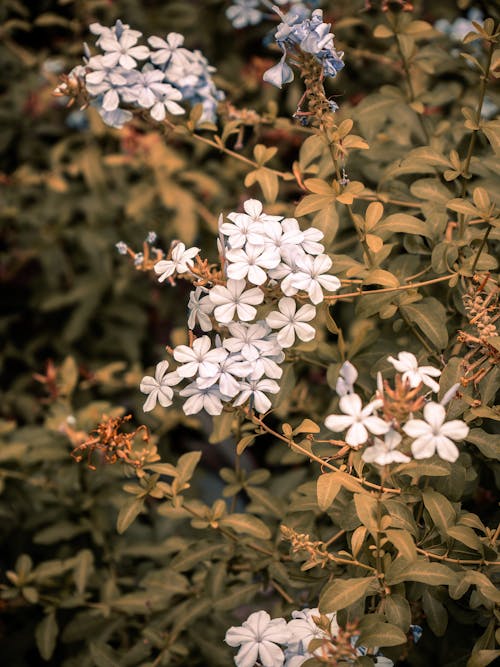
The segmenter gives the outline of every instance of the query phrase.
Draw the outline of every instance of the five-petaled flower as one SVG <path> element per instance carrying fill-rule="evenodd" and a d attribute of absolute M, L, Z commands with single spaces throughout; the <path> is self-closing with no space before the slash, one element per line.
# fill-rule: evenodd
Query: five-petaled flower
<path fill-rule="evenodd" d="M 307 342 L 314 338 L 316 331 L 313 326 L 307 323 L 314 319 L 316 312 L 316 307 L 306 304 L 296 311 L 297 306 L 296 302 L 293 298 L 283 297 L 278 304 L 279 312 L 274 311 L 269 314 L 266 319 L 268 325 L 274 329 L 280 329 L 277 335 L 277 340 L 281 347 L 286 348 L 291 347 L 295 341 L 295 337 L 302 341 Z"/>
<path fill-rule="evenodd" d="M 415 459 L 429 458 L 437 452 L 438 456 L 444 460 L 454 463 L 460 454 L 453 440 L 463 440 L 468 434 L 469 428 L 462 420 L 445 421 L 446 413 L 444 406 L 434 402 L 425 404 L 423 411 L 424 420 L 418 419 L 410 419 L 403 427 L 403 431 L 414 439 L 411 446 L 411 450 Z"/>
<path fill-rule="evenodd" d="M 172 386 L 177 385 L 181 379 L 176 371 L 167 374 L 169 362 L 165 360 L 156 365 L 155 376 L 145 376 L 142 380 L 140 386 L 140 391 L 148 395 L 143 407 L 144 412 L 148 412 L 154 409 L 157 402 L 163 407 L 168 407 L 172 404 L 173 392 Z"/>
<path fill-rule="evenodd" d="M 271 619 L 269 614 L 263 610 L 251 614 L 241 627 L 230 627 L 226 633 L 225 640 L 228 645 L 233 647 L 241 646 L 235 658 L 235 664 L 239 667 L 253 667 L 258 660 L 263 667 L 280 667 L 283 663 L 284 657 L 283 652 L 278 644 L 286 644 L 290 635 L 286 622 L 283 618 Z"/>
<path fill-rule="evenodd" d="M 154 269 L 159 276 L 158 281 L 162 282 L 175 273 L 179 274 L 188 272 L 194 265 L 194 259 L 199 252 L 201 248 L 194 247 L 186 249 L 185 244 L 178 241 L 171 251 L 171 259 L 165 260 L 161 260 L 155 264 Z"/>
<path fill-rule="evenodd" d="M 231 322 L 236 314 L 239 320 L 246 322 L 254 319 L 256 315 L 256 310 L 255 305 L 259 305 L 264 299 L 264 293 L 257 287 L 246 290 L 246 281 L 228 279 L 226 286 L 221 285 L 217 285 L 212 288 L 210 292 L 210 299 L 214 306 L 214 315 L 218 322 L 225 324 Z"/>
<path fill-rule="evenodd" d="M 334 432 L 339 432 L 348 429 L 345 439 L 346 443 L 354 447 L 366 442 L 369 436 L 369 432 L 376 435 L 381 435 L 387 432 L 391 426 L 388 423 L 373 414 L 376 409 L 382 407 L 383 401 L 379 399 L 373 401 L 363 408 L 361 398 L 355 393 L 343 395 L 339 402 L 339 406 L 344 415 L 330 415 L 325 418 L 325 426 Z"/>
<path fill-rule="evenodd" d="M 412 459 L 397 449 L 402 440 L 402 436 L 398 432 L 391 429 L 385 435 L 383 440 L 379 438 L 374 438 L 374 444 L 363 451 L 362 456 L 363 460 L 370 463 L 375 463 L 379 465 L 384 466 L 394 462 L 405 463 Z"/>
<path fill-rule="evenodd" d="M 403 351 L 398 354 L 398 359 L 391 356 L 388 357 L 388 361 L 392 364 L 397 371 L 402 374 L 402 379 L 408 381 L 412 389 L 422 383 L 429 387 L 436 394 L 439 390 L 439 384 L 431 378 L 441 376 L 441 371 L 435 367 L 429 366 L 419 366 L 417 359 L 412 353 Z"/>

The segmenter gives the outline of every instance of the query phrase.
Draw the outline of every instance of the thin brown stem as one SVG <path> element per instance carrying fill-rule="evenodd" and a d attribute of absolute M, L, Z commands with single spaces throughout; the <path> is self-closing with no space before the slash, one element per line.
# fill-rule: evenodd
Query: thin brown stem
<path fill-rule="evenodd" d="M 453 277 L 455 274 L 451 273 L 444 276 L 417 283 L 413 283 L 406 285 L 401 285 L 397 287 L 384 288 L 366 291 L 358 290 L 360 291 L 344 294 L 340 294 L 329 296 L 325 296 L 324 300 L 328 302 L 336 301 L 340 299 L 355 297 L 366 296 L 375 294 L 386 293 L 409 290 L 437 283 L 446 281 Z"/>

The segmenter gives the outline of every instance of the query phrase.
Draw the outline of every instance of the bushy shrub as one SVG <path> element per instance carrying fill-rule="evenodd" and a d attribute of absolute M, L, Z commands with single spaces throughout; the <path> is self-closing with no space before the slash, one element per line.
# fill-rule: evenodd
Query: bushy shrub
<path fill-rule="evenodd" d="M 5 230 L 2 369 L 6 387 L 2 403 L 0 466 L 2 529 L 1 634 L 4 659 L 10 665 L 123 666 L 191 665 L 289 667 L 324 665 L 489 665 L 500 657 L 498 570 L 499 379 L 498 184 L 498 9 L 495 3 L 430 5 L 403 1 L 272 4 L 257 0 L 152 3 L 47 2 L 6 4 L 3 12 L 2 215 Z"/>

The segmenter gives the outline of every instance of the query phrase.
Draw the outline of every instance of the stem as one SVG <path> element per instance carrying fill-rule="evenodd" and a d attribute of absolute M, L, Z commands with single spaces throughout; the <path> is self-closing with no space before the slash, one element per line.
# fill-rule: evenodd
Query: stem
<path fill-rule="evenodd" d="M 341 294 L 330 296 L 325 296 L 323 300 L 330 302 L 345 298 L 358 297 L 374 294 L 387 293 L 414 289 L 425 286 L 449 280 L 451 278 L 457 274 L 451 273 L 444 276 L 417 283 L 413 283 L 406 285 L 401 285 L 397 287 L 384 288 L 365 291 L 360 290 L 358 291 L 345 294 Z"/>
<path fill-rule="evenodd" d="M 469 171 L 470 165 L 476 142 L 477 135 L 481 118 L 481 112 L 484 101 L 494 49 L 494 43 L 490 41 L 486 66 L 484 72 L 480 79 L 479 99 L 477 104 L 475 122 L 477 129 L 472 130 L 462 172 L 462 182 L 461 197 L 465 197 L 467 186 L 467 182 L 470 177 Z M 465 233 L 465 214 L 461 213 L 459 216 L 459 239 L 462 239 Z"/>
<path fill-rule="evenodd" d="M 398 50 L 402 63 L 408 88 L 408 91 L 410 102 L 411 103 L 415 102 L 416 96 L 411 75 L 409 64 L 402 50 L 398 35 L 396 35 L 396 41 Z M 423 118 L 421 114 L 415 112 L 417 116 L 423 133 L 426 139 L 428 145 L 430 141 L 430 136 L 426 126 Z"/>
<path fill-rule="evenodd" d="M 480 256 L 485 246 L 490 232 L 493 226 L 489 225 L 481 241 L 481 243 L 476 254 L 472 265 L 471 272 L 474 273 L 477 264 Z"/>
<path fill-rule="evenodd" d="M 417 552 L 422 554 L 431 559 L 435 559 L 441 561 L 449 562 L 464 565 L 473 565 L 496 566 L 500 566 L 500 561 L 489 561 L 482 559 L 459 559 L 446 556 L 442 555 L 434 554 L 421 548 L 417 547 Z"/>
<path fill-rule="evenodd" d="M 293 440 L 275 431 L 270 427 L 261 419 L 256 416 L 249 408 L 242 408 L 245 415 L 255 424 L 259 426 L 268 433 L 285 443 L 290 447 L 306 456 L 310 459 L 320 464 L 323 468 L 327 468 L 334 472 L 339 472 L 338 468 L 322 458 L 302 447 Z M 395 494 L 401 494 L 401 490 L 397 488 L 389 488 L 370 482 L 363 478 L 359 478 L 352 474 L 345 472 L 363 485 L 381 492 Z"/>

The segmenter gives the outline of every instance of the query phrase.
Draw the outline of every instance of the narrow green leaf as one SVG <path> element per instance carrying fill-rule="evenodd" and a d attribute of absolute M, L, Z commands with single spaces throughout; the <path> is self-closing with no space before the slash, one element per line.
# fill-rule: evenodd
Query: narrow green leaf
<path fill-rule="evenodd" d="M 456 513 L 451 504 L 446 497 L 430 488 L 426 488 L 422 493 L 422 496 L 425 508 L 429 513 L 434 524 L 443 538 L 446 539 L 449 528 L 455 524 L 456 518 Z"/>
<path fill-rule="evenodd" d="M 90 642 L 89 647 L 90 655 L 96 667 L 120 667 L 120 664 L 116 658 L 111 648 L 104 643 L 95 641 L 97 642 Z"/>
<path fill-rule="evenodd" d="M 271 532 L 268 526 L 261 520 L 249 514 L 240 514 L 236 513 L 223 517 L 220 521 L 221 528 L 222 527 L 230 528 L 238 533 L 247 534 L 257 538 L 266 540 L 271 538 Z"/>
<path fill-rule="evenodd" d="M 136 498 L 130 498 L 126 500 L 120 509 L 117 520 L 117 530 L 120 534 L 124 533 L 137 517 L 143 508 L 144 504 L 144 498 Z"/>
<path fill-rule="evenodd" d="M 440 637 L 444 635 L 446 631 L 448 620 L 448 614 L 446 609 L 442 603 L 433 595 L 430 589 L 426 588 L 423 592 L 422 603 L 427 622 L 432 631 L 436 636 Z"/>
<path fill-rule="evenodd" d="M 396 232 L 425 236 L 432 239 L 432 231 L 426 222 L 414 216 L 402 213 L 395 213 L 384 219 L 375 226 L 371 232 L 383 238 L 387 238 Z"/>
<path fill-rule="evenodd" d="M 452 584 L 456 578 L 456 573 L 450 568 L 439 563 L 430 562 L 423 560 L 418 560 L 407 565 L 392 578 L 389 571 L 386 580 L 389 585 L 410 581 L 418 582 L 433 586 Z"/>
<path fill-rule="evenodd" d="M 36 627 L 35 632 L 35 637 L 38 649 L 43 659 L 47 661 L 51 659 L 55 648 L 57 635 L 58 635 L 58 627 L 56 619 L 55 611 L 50 611 Z"/>
<path fill-rule="evenodd" d="M 376 622 L 369 625 L 366 630 L 362 630 L 358 640 L 357 645 L 369 648 L 395 646 L 407 643 L 406 634 L 397 626 L 390 623 Z"/>
<path fill-rule="evenodd" d="M 336 579 L 325 587 L 320 595 L 319 608 L 321 613 L 329 613 L 346 608 L 366 595 L 370 587 L 377 582 L 376 577 L 369 577 L 346 579 Z"/>

